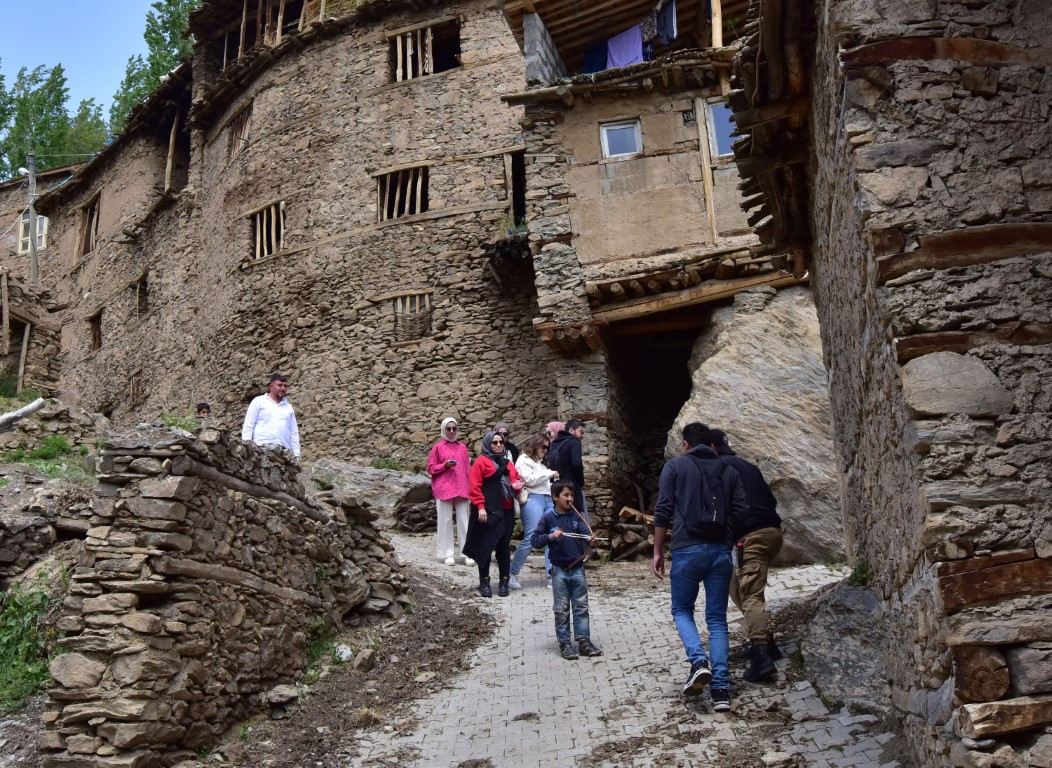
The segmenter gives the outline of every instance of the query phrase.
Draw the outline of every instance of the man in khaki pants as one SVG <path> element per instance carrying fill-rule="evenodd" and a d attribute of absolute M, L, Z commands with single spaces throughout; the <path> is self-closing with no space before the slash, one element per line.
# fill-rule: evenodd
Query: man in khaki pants
<path fill-rule="evenodd" d="M 731 585 L 730 597 L 743 614 L 746 633 L 750 643 L 748 654 L 750 663 L 743 676 L 746 681 L 755 682 L 770 679 L 776 671 L 773 661 L 781 656 L 771 635 L 765 597 L 769 566 L 782 547 L 781 520 L 776 510 L 776 501 L 759 468 L 738 456 L 731 449 L 724 431 L 710 428 L 707 443 L 719 455 L 720 460 L 732 466 L 741 478 L 750 511 L 744 520 L 735 519 L 736 565 Z"/>

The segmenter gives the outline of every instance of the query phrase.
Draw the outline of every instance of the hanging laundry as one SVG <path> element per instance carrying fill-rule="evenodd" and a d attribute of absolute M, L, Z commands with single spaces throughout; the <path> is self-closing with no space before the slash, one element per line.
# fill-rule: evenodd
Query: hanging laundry
<path fill-rule="evenodd" d="M 607 68 L 623 67 L 642 62 L 642 40 L 640 26 L 637 24 L 608 40 L 607 63 Z"/>
<path fill-rule="evenodd" d="M 584 74 L 590 74 L 607 69 L 607 53 L 608 47 L 606 39 L 598 42 L 593 42 L 586 47 L 582 72 Z"/>
<path fill-rule="evenodd" d="M 657 12 L 652 11 L 640 22 L 641 36 L 644 43 L 653 40 L 657 35 L 657 20 L 658 16 Z"/>
<path fill-rule="evenodd" d="M 677 15 L 676 8 L 676 0 L 670 0 L 661 10 L 658 14 L 657 21 L 657 36 L 660 43 L 667 46 L 678 37 Z"/>

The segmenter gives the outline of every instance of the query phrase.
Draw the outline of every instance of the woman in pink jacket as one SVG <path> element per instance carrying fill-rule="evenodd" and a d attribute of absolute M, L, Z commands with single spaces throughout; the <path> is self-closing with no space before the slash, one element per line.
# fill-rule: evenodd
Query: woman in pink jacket
<path fill-rule="evenodd" d="M 455 513 L 461 548 L 466 540 L 469 510 L 469 481 L 470 459 L 466 445 L 458 440 L 458 425 L 454 418 L 445 418 L 441 423 L 441 439 L 431 449 L 426 470 L 431 478 L 433 494 L 436 501 L 437 523 L 436 558 L 450 566 L 455 565 L 453 519 Z M 475 563 L 469 558 L 465 558 L 465 564 L 471 567 Z"/>

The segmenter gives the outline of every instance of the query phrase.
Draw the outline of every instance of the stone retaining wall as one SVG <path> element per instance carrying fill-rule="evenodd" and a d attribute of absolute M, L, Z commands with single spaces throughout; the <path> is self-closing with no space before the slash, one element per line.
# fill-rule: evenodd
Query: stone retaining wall
<path fill-rule="evenodd" d="M 63 645 L 70 651 L 54 660 L 42 745 L 49 768 L 168 765 L 211 742 L 232 724 L 261 708 L 263 695 L 277 685 L 295 682 L 305 670 L 308 637 L 328 626 L 357 623 L 368 615 L 399 616 L 406 583 L 389 542 L 373 526 L 374 515 L 352 498 L 329 499 L 327 508 L 307 499 L 289 454 L 233 440 L 226 433 L 206 428 L 196 436 L 176 430 L 113 439 L 99 459 L 99 482 L 84 557 L 75 572 L 59 628 L 69 634 Z"/>

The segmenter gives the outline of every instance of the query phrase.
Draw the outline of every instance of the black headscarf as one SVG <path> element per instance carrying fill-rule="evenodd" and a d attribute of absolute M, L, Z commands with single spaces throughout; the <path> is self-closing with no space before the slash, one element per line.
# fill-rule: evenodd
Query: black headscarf
<path fill-rule="evenodd" d="M 509 474 L 506 470 L 509 460 L 507 455 L 504 450 L 499 454 L 495 453 L 491 447 L 491 440 L 498 435 L 496 431 L 485 432 L 482 442 L 480 456 L 484 456 L 494 464 L 497 472 L 501 478 L 501 484 L 502 498 L 506 500 L 514 498 L 510 482 Z"/>

